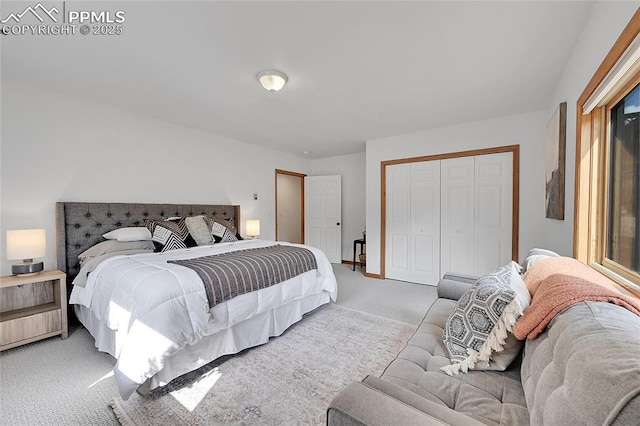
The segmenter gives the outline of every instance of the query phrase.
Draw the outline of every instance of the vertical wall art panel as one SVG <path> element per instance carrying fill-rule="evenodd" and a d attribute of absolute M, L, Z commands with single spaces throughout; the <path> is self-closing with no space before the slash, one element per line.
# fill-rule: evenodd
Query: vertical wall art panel
<path fill-rule="evenodd" d="M 565 159 L 566 137 L 566 125 L 567 103 L 563 102 L 557 108 L 547 126 L 545 162 L 546 164 L 545 179 L 546 183 L 545 196 L 545 203 L 546 217 L 551 219 L 564 220 L 565 188 Z"/>

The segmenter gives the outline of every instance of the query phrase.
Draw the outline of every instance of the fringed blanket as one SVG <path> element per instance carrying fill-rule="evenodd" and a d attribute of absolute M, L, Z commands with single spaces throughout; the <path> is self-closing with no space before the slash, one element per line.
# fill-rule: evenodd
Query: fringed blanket
<path fill-rule="evenodd" d="M 621 306 L 640 316 L 640 300 L 625 295 L 617 291 L 615 284 L 604 276 L 578 260 L 567 257 L 554 257 L 539 261 L 525 274 L 524 280 L 532 296 L 531 304 L 517 321 L 512 331 L 516 338 L 521 340 L 525 338 L 534 339 L 543 332 L 549 323 L 559 312 L 568 307 L 583 301 L 597 301 L 610 302 Z"/>
<path fill-rule="evenodd" d="M 318 268 L 316 259 L 312 252 L 304 248 L 292 246 L 275 245 L 267 247 L 243 250 L 222 254 L 184 260 L 172 260 L 167 262 L 187 267 L 197 272 L 204 284 L 210 308 L 236 296 L 268 287 L 287 280 L 306 272 Z"/>

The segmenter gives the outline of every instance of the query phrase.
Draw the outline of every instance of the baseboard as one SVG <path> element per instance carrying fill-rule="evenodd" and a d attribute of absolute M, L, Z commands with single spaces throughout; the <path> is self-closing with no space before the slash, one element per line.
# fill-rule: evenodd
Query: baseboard
<path fill-rule="evenodd" d="M 342 260 L 342 264 L 352 265 L 355 263 L 351 260 Z M 355 261 L 356 265 L 360 265 L 360 262 L 356 262 Z"/>
<path fill-rule="evenodd" d="M 378 279 L 384 279 L 384 277 L 380 274 L 374 274 L 366 272 L 365 275 L 366 277 Z"/>
<path fill-rule="evenodd" d="M 366 272 L 364 274 L 366 277 L 378 279 L 384 279 L 384 277 L 380 274 L 374 274 Z M 353 261 L 349 260 L 342 260 L 342 264 L 353 265 L 354 263 Z"/>

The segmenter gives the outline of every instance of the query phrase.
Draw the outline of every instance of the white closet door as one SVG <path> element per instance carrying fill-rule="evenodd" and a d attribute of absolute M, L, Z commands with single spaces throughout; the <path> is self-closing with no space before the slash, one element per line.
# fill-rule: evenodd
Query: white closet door
<path fill-rule="evenodd" d="M 410 255 L 409 251 L 411 227 L 410 217 L 411 164 L 399 164 L 386 167 L 386 188 L 387 192 L 386 203 L 386 253 L 385 266 L 387 278 L 408 281 L 412 280 L 409 264 Z"/>
<path fill-rule="evenodd" d="M 475 258 L 474 273 L 479 275 L 487 273 L 507 263 L 512 257 L 512 225 L 513 173 L 512 152 L 483 155 L 475 157 L 475 248 Z"/>
<path fill-rule="evenodd" d="M 455 272 L 471 274 L 475 274 L 474 236 L 474 157 L 461 157 L 441 160 L 441 274 L 448 272 Z"/>
<path fill-rule="evenodd" d="M 435 285 L 445 272 L 455 272 L 481 275 L 492 271 L 511 260 L 512 245 L 513 154 L 508 152 L 386 166 L 386 245 L 385 274 L 387 278 Z"/>
<path fill-rule="evenodd" d="M 440 161 L 431 161 L 389 166 L 387 170 L 386 240 L 387 244 L 386 273 L 387 278 L 426 284 L 436 285 L 439 279 L 439 262 L 440 220 L 439 209 L 440 187 Z"/>
<path fill-rule="evenodd" d="M 411 163 L 411 209 L 410 220 L 411 224 L 410 251 L 410 260 L 409 265 L 411 272 L 411 281 L 416 283 L 437 285 L 440 275 L 440 161 Z"/>

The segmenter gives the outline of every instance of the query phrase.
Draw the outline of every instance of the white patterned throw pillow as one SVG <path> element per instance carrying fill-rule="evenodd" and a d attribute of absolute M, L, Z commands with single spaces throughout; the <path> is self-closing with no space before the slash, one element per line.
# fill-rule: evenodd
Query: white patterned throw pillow
<path fill-rule="evenodd" d="M 152 239 L 156 252 L 161 252 L 192 247 L 197 245 L 189 233 L 185 221 L 185 217 L 181 218 L 171 218 L 164 220 L 156 220 L 144 219 L 144 225 L 148 228 L 152 235 Z"/>
<path fill-rule="evenodd" d="M 216 243 L 223 242 L 233 242 L 238 240 L 235 234 L 227 227 L 216 221 L 214 221 L 212 225 L 212 229 L 211 233 Z"/>
<path fill-rule="evenodd" d="M 232 242 L 237 241 L 242 239 L 238 233 L 234 223 L 233 219 L 227 219 L 211 218 L 207 217 L 206 220 L 210 228 L 213 239 L 215 243 L 226 242 Z"/>
<path fill-rule="evenodd" d="M 516 357 L 522 346 L 522 342 L 518 342 L 510 332 L 517 319 L 530 304 L 530 295 L 519 273 L 521 267 L 514 261 L 481 278 L 461 297 L 446 323 L 443 335 L 443 341 L 449 353 L 452 364 L 441 368 L 445 372 L 450 375 L 466 372 L 470 369 L 495 370 L 504 370 Z M 508 352 L 502 352 L 508 347 Z"/>

